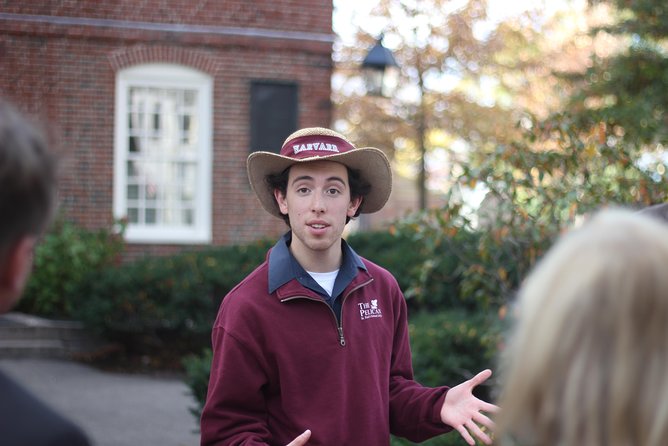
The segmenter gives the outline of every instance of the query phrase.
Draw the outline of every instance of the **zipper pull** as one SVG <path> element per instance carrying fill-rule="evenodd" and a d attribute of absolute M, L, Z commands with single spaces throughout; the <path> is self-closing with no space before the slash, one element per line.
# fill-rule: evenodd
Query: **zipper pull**
<path fill-rule="evenodd" d="M 339 337 L 339 341 L 341 346 L 345 346 L 346 344 L 346 343 L 343 332 L 343 329 L 340 325 L 338 328 Z"/>

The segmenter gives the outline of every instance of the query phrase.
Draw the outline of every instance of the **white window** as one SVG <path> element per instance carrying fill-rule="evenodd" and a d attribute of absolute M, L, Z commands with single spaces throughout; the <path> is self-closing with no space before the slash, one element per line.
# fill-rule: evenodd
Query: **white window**
<path fill-rule="evenodd" d="M 206 243 L 211 241 L 212 82 L 211 76 L 183 66 L 163 64 L 146 64 L 132 67 L 118 72 L 116 82 L 114 204 L 115 218 L 127 218 L 126 241 L 140 243 Z"/>

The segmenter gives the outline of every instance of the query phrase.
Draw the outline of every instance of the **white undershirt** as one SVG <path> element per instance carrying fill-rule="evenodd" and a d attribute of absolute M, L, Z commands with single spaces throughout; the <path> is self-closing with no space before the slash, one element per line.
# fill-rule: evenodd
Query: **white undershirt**
<path fill-rule="evenodd" d="M 321 272 L 314 272 L 306 271 L 331 297 L 336 277 L 337 277 L 339 269 L 329 272 L 319 273 Z"/>

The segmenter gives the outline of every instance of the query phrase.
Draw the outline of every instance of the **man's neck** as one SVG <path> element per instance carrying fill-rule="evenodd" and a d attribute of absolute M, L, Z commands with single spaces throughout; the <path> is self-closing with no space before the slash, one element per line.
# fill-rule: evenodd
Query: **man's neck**
<path fill-rule="evenodd" d="M 293 242 L 290 246 L 290 251 L 297 261 L 305 270 L 313 272 L 329 272 L 337 270 L 341 266 L 343 254 L 340 243 L 336 244 L 327 250 L 319 251 L 315 251 L 307 249 L 299 249 L 302 247 L 298 244 L 295 244 L 293 239 Z"/>

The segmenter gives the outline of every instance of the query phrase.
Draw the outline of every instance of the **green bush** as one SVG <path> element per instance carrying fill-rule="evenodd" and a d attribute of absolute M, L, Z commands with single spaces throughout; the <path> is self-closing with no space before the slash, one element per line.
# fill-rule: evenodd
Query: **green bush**
<path fill-rule="evenodd" d="M 455 204 L 448 207 L 414 214 L 396 224 L 397 233 L 413 239 L 415 246 L 422 250 L 422 264 L 417 266 L 422 273 L 405 292 L 417 302 L 419 309 L 439 310 L 461 308 L 470 311 L 495 311 L 512 299 L 520 283 L 536 260 L 548 247 L 556 230 L 553 226 L 547 227 L 514 214 L 506 218 L 510 221 L 500 220 L 493 224 L 475 225 L 465 216 L 461 215 L 461 208 Z"/>
<path fill-rule="evenodd" d="M 413 239 L 405 234 L 397 234 L 392 231 L 369 231 L 354 233 L 348 236 L 347 240 L 351 247 L 360 255 L 390 271 L 396 278 L 401 288 L 405 290 L 419 277 L 421 264 L 424 260 L 423 251 L 417 247 Z"/>
<path fill-rule="evenodd" d="M 120 343 L 128 351 L 136 353 L 148 353 L 168 346 L 174 355 L 199 351 L 208 344 L 211 327 L 221 300 L 226 293 L 263 261 L 270 242 L 260 241 L 250 245 L 215 248 L 199 252 L 189 252 L 169 257 L 152 257 L 97 272 L 77 289 L 77 300 L 73 315 L 108 340 Z"/>
<path fill-rule="evenodd" d="M 442 237 L 436 247 L 433 234 L 426 235 L 416 224 L 417 220 L 405 220 L 395 224 L 390 230 L 356 233 L 347 238 L 357 253 L 384 267 L 394 275 L 403 291 L 411 310 L 431 310 L 438 311 L 466 306 L 459 298 L 459 291 L 461 276 L 458 259 L 461 252 L 472 249 L 476 243 L 476 235 L 462 231 L 450 238 Z"/>
<path fill-rule="evenodd" d="M 200 355 L 192 354 L 183 358 L 182 363 L 186 373 L 186 383 L 189 387 L 194 397 L 197 402 L 197 406 L 190 408 L 191 413 L 199 420 L 201 415 L 202 409 L 205 403 L 212 359 L 212 350 L 206 347 Z"/>
<path fill-rule="evenodd" d="M 427 386 L 454 385 L 469 379 L 486 368 L 495 369 L 497 348 L 499 344 L 502 330 L 501 321 L 497 314 L 477 312 L 473 313 L 460 309 L 452 311 L 433 312 L 422 311 L 409 317 L 409 329 L 413 359 L 413 364 L 416 380 Z M 479 389 L 480 395 L 487 399 L 491 399 L 491 387 L 486 385 Z"/>
<path fill-rule="evenodd" d="M 88 230 L 79 228 L 72 223 L 59 219 L 36 247 L 33 272 L 27 284 L 23 297 L 16 310 L 47 317 L 71 318 L 73 313 L 73 302 L 79 287 L 86 283 L 91 275 L 116 264 L 123 247 L 122 236 L 108 229 Z"/>

